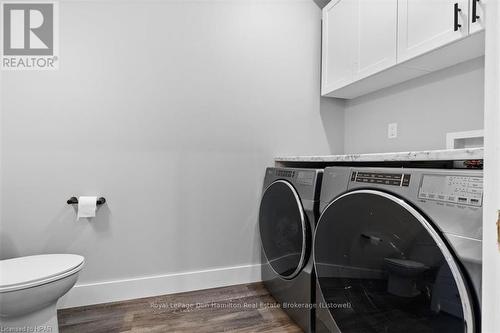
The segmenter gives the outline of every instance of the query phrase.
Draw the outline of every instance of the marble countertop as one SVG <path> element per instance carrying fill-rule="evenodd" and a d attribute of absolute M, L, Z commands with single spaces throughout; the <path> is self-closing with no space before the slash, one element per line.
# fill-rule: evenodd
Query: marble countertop
<path fill-rule="evenodd" d="M 435 150 L 424 151 L 402 152 L 380 153 L 358 154 L 335 155 L 313 156 L 279 156 L 275 158 L 275 162 L 372 162 L 395 161 L 436 161 L 469 160 L 479 160 L 483 159 L 483 148 L 467 148 L 465 149 L 457 149 Z"/>

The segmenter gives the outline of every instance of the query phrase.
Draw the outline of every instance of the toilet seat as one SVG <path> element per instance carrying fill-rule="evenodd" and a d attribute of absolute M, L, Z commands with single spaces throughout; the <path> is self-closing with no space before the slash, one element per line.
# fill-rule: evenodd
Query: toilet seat
<path fill-rule="evenodd" d="M 7 292 L 19 290 L 41 285 L 64 278 L 77 272 L 81 269 L 84 263 L 84 257 L 79 255 L 67 254 L 48 254 L 46 255 L 36 255 L 3 260 L 0 260 L 0 292 Z"/>

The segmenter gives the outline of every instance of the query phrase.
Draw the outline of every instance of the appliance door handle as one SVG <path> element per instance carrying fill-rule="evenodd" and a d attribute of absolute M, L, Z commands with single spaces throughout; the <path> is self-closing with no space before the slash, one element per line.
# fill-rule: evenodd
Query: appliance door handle
<path fill-rule="evenodd" d="M 461 10 L 458 3 L 455 3 L 454 6 L 454 31 L 458 31 L 461 26 L 461 24 L 459 24 L 459 13 Z"/>
<path fill-rule="evenodd" d="M 472 23 L 474 23 L 481 17 L 477 15 L 477 2 L 479 2 L 479 0 L 472 0 Z"/>
<path fill-rule="evenodd" d="M 374 243 L 379 243 L 383 241 L 381 238 L 374 236 L 363 233 L 360 236 L 365 239 L 369 240 Z"/>

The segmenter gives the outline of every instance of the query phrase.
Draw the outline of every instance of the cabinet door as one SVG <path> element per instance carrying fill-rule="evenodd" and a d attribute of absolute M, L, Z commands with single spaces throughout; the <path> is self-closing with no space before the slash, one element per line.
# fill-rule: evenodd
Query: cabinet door
<path fill-rule="evenodd" d="M 477 32 L 484 30 L 485 23 L 484 18 L 485 20 L 485 2 L 488 0 L 470 0 L 470 5 L 469 10 L 470 16 L 469 25 L 469 31 L 471 34 Z"/>
<path fill-rule="evenodd" d="M 350 83 L 354 80 L 354 63 L 356 51 L 357 21 L 357 4 L 358 0 L 332 0 L 323 10 L 322 63 L 322 95 L 326 94 L 340 87 L 342 87 Z"/>
<path fill-rule="evenodd" d="M 398 0 L 398 63 L 435 49 L 456 40 L 468 35 L 468 24 L 469 0 Z M 457 23 L 460 27 L 455 24 L 455 13 L 456 12 Z M 455 11 L 455 6 L 456 4 L 459 11 Z"/>
<path fill-rule="evenodd" d="M 357 29 L 358 33 L 357 40 L 357 59 L 355 63 L 355 79 L 358 80 L 383 70 L 396 64 L 397 46 L 397 0 L 357 0 L 358 4 L 358 25 Z"/>

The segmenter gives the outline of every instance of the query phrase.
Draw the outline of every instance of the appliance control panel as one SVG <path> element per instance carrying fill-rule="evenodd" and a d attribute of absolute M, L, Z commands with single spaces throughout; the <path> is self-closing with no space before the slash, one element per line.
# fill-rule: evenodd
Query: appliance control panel
<path fill-rule="evenodd" d="M 299 170 L 285 169 L 275 168 L 274 171 L 274 175 L 280 178 L 288 179 L 293 180 L 298 184 L 311 186 L 315 183 L 316 173 L 314 170 Z M 269 170 L 272 174 L 273 169 Z"/>
<path fill-rule="evenodd" d="M 303 184 L 304 185 L 313 185 L 315 176 L 315 172 L 313 171 L 305 171 L 301 170 L 303 171 L 298 171 L 297 176 L 297 180 L 296 178 L 297 183 Z"/>
<path fill-rule="evenodd" d="M 373 184 L 387 185 L 408 187 L 410 183 L 411 174 L 391 173 L 369 172 L 363 172 L 353 171 L 351 177 L 351 181 L 355 182 Z"/>
<path fill-rule="evenodd" d="M 423 175 L 421 186 L 420 186 L 418 196 L 421 199 L 425 199 L 452 203 L 475 206 L 479 207 L 482 206 L 483 190 L 483 177 L 459 176 L 435 175 L 429 174 Z"/>

